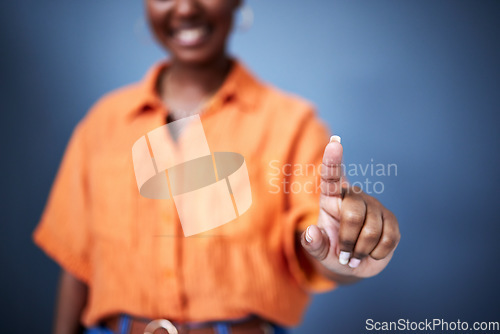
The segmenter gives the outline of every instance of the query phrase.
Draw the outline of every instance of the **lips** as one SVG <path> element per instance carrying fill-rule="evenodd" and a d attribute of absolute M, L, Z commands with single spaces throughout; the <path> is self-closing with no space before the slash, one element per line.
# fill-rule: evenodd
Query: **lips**
<path fill-rule="evenodd" d="M 189 27 L 185 27 L 176 29 L 172 29 L 172 33 L 171 35 L 174 40 L 179 44 L 183 46 L 197 46 L 203 43 L 207 38 L 210 32 L 209 25 L 199 25 L 201 26 Z"/>

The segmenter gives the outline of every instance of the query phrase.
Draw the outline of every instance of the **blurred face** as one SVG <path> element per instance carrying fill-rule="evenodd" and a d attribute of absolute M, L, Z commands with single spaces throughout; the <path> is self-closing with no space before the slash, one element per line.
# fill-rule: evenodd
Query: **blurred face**
<path fill-rule="evenodd" d="M 240 4 L 240 0 L 145 0 L 147 12 L 152 29 L 157 39 L 162 46 L 169 51 L 174 60 L 188 64 L 202 64 L 211 62 L 225 55 L 227 39 L 231 30 L 234 12 Z"/>

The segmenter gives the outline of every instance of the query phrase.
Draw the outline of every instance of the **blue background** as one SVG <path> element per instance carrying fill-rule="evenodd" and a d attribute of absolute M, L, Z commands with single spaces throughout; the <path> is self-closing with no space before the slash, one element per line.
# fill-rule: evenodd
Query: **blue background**
<path fill-rule="evenodd" d="M 249 0 L 256 16 L 253 27 L 247 32 L 234 32 L 230 48 L 261 78 L 285 90 L 296 93 L 314 102 L 321 116 L 343 139 L 346 163 L 395 163 L 399 167 L 397 176 L 370 178 L 384 183 L 384 192 L 377 197 L 398 216 L 403 237 L 397 253 L 387 270 L 377 277 L 314 298 L 302 325 L 292 333 L 363 333 L 366 318 L 384 321 L 406 318 L 417 321 L 427 318 L 441 318 L 447 321 L 500 321 L 500 269 L 500 222 L 498 218 L 500 77 L 500 1 L 418 0 L 269 1 Z M 51 325 L 58 267 L 31 243 L 31 233 L 37 223 L 68 139 L 75 124 L 99 97 L 115 88 L 140 79 L 149 66 L 165 55 L 152 41 L 144 24 L 142 1 L 95 0 L 79 1 L 57 0 L 27 1 L 2 1 L 0 5 L 1 85 L 1 160 L 2 190 L 0 235 L 1 265 L 1 312 L 0 333 L 25 331 L 48 332 Z M 361 175 L 350 180 L 365 180 Z"/>

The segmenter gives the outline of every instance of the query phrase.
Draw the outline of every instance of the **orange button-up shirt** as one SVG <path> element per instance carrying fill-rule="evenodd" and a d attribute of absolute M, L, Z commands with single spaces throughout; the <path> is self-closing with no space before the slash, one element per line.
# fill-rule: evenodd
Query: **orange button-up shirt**
<path fill-rule="evenodd" d="M 286 326 L 297 325 L 309 300 L 309 291 L 322 291 L 333 288 L 334 284 L 313 271 L 297 247 L 296 233 L 316 222 L 319 208 L 319 175 L 318 170 L 328 138 L 327 130 L 317 118 L 311 105 L 301 99 L 286 94 L 258 81 L 236 60 L 228 77 L 200 116 L 211 152 L 238 152 L 246 159 L 252 195 L 252 204 L 249 210 L 231 222 L 204 233 L 184 238 L 173 200 L 149 199 L 141 196 L 135 180 L 131 149 L 137 139 L 164 124 L 168 111 L 162 103 L 156 89 L 157 79 L 167 63 L 156 64 L 141 82 L 115 91 L 101 99 L 77 126 L 68 145 L 40 223 L 34 233 L 34 240 L 55 262 L 90 286 L 88 300 L 81 320 L 89 327 L 110 314 L 125 313 L 151 319 L 164 318 L 176 321 L 205 321 L 238 318 L 254 314 Z"/>

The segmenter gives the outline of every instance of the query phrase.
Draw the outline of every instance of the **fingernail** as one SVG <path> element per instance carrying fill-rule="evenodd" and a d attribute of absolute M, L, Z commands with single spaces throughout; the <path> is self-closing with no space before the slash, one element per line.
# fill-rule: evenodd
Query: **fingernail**
<path fill-rule="evenodd" d="M 342 203 L 342 199 L 340 198 L 338 198 L 338 206 L 339 212 L 341 209 Z"/>
<path fill-rule="evenodd" d="M 348 264 L 350 256 L 350 252 L 341 251 L 339 255 L 339 260 L 340 264 L 344 265 Z"/>
<path fill-rule="evenodd" d="M 359 265 L 361 261 L 361 260 L 356 258 L 352 258 L 349 262 L 349 267 L 353 268 L 357 268 Z"/>
<path fill-rule="evenodd" d="M 305 238 L 308 243 L 311 243 L 313 240 L 309 232 L 310 226 L 308 226 L 306 230 Z"/>
<path fill-rule="evenodd" d="M 332 137 L 331 135 L 330 142 L 330 143 L 335 141 L 336 142 L 341 143 L 341 137 L 337 135 L 333 135 Z"/>

